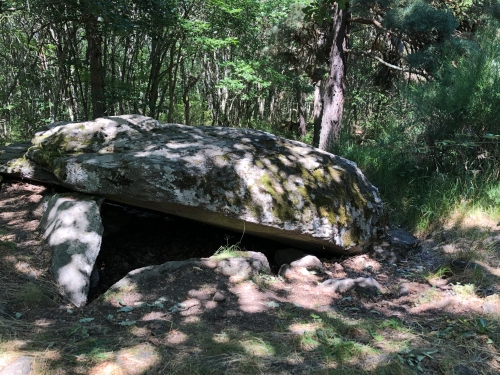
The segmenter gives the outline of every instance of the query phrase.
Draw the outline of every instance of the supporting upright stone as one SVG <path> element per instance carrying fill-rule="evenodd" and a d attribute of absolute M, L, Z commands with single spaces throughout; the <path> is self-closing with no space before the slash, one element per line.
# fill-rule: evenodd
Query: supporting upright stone
<path fill-rule="evenodd" d="M 55 194 L 50 200 L 40 223 L 40 227 L 43 233 L 43 238 L 53 251 L 52 262 L 52 271 L 62 294 L 68 298 L 75 306 L 79 307 L 86 304 L 90 283 L 90 279 L 95 262 L 100 250 L 103 230 L 99 209 L 99 205 L 93 197 L 72 193 L 70 194 Z"/>

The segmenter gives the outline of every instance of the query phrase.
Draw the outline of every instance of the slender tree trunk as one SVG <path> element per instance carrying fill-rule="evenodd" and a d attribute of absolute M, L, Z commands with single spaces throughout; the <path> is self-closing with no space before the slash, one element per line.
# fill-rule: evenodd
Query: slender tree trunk
<path fill-rule="evenodd" d="M 150 74 L 146 91 L 147 100 L 149 111 L 148 116 L 155 118 L 157 110 L 159 93 L 160 77 L 160 73 L 163 60 L 168 50 L 159 36 L 153 36 L 151 43 L 151 47 L 150 62 L 151 66 L 150 70 Z M 144 106 L 143 110 L 144 114 L 146 112 L 146 108 Z"/>
<path fill-rule="evenodd" d="M 173 58 L 171 60 L 172 68 L 169 72 L 169 99 L 167 121 L 170 123 L 172 123 L 174 119 L 174 112 L 176 99 L 175 95 L 175 91 L 177 83 L 178 74 L 177 74 L 183 50 L 182 39 L 180 40 L 178 48 L 176 52 L 176 57 L 175 64 Z M 173 54 L 175 52 L 175 48 L 172 51 Z"/>
<path fill-rule="evenodd" d="M 321 127 L 323 110 L 323 103 L 322 99 L 323 95 L 322 84 L 322 80 L 320 79 L 315 83 L 314 90 L 314 110 L 313 108 L 314 123 L 313 146 L 318 148 L 319 143 Z"/>
<path fill-rule="evenodd" d="M 323 113 L 318 147 L 323 150 L 327 150 L 338 136 L 340 131 L 343 112 L 344 96 L 345 87 L 346 37 L 347 20 L 349 15 L 347 4 L 345 9 L 340 9 L 335 2 L 333 16 L 333 41 L 330 53 L 330 66 L 329 75 L 325 86 L 325 90 L 323 100 Z"/>
<path fill-rule="evenodd" d="M 111 35 L 111 47 L 110 49 L 111 53 L 110 57 L 111 73 L 111 88 L 112 86 L 111 98 L 108 109 L 109 116 L 115 116 L 115 111 L 117 99 L 117 95 L 116 86 L 117 88 L 116 79 L 116 64 L 115 60 L 116 54 L 116 37 Z"/>
<path fill-rule="evenodd" d="M 268 122 L 272 124 L 273 120 L 274 120 L 275 102 L 275 97 L 276 97 L 275 93 L 275 89 L 270 89 L 269 92 L 269 111 Z"/>
<path fill-rule="evenodd" d="M 100 32 L 97 17 L 89 15 L 86 21 L 85 26 L 86 37 L 88 45 L 87 48 L 87 53 L 89 58 L 92 107 L 92 117 L 93 119 L 104 116 L 106 111 L 105 102 L 104 79 L 104 70 L 102 62 L 102 36 Z"/>
<path fill-rule="evenodd" d="M 297 121 L 299 130 L 302 137 L 305 137 L 307 132 L 306 126 L 306 122 L 304 114 L 303 102 L 302 93 L 300 89 L 300 87 L 297 87 L 296 95 L 297 101 Z"/>
<path fill-rule="evenodd" d="M 74 68 L 69 70 L 72 86 L 72 101 L 74 104 L 75 113 L 74 111 L 75 120 L 82 119 L 89 120 L 89 110 L 85 87 L 82 82 L 81 65 L 80 59 L 76 58 L 73 67 Z M 80 53 L 77 38 L 77 28 L 73 25 L 67 25 L 68 40 L 73 56 L 79 56 Z M 83 107 L 83 113 L 82 115 L 80 108 Z"/>

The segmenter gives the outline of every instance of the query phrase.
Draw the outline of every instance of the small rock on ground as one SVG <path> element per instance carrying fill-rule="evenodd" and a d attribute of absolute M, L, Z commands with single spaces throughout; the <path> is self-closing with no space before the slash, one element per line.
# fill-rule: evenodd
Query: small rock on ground
<path fill-rule="evenodd" d="M 284 264 L 289 264 L 297 260 L 302 258 L 308 254 L 298 249 L 290 248 L 287 249 L 281 249 L 276 251 L 274 255 L 274 259 L 276 263 L 279 267 L 283 265 Z"/>
<path fill-rule="evenodd" d="M 18 358 L 13 362 L 0 371 L 0 375 L 28 375 L 31 373 L 33 358 L 28 356 L 22 356 Z"/>
<path fill-rule="evenodd" d="M 315 256 L 311 255 L 307 255 L 289 264 L 293 267 L 303 267 L 309 270 L 312 269 L 323 270 L 324 268 L 322 262 Z"/>
<path fill-rule="evenodd" d="M 410 292 L 407 284 L 405 283 L 404 283 L 399 286 L 397 294 L 399 296 L 406 296 L 410 294 Z"/>
<path fill-rule="evenodd" d="M 359 292 L 373 296 L 378 292 L 382 292 L 382 289 L 379 283 L 374 279 L 370 277 L 360 277 L 355 279 L 350 278 L 334 279 L 336 278 L 329 279 L 323 282 L 321 286 L 330 290 L 334 292 L 344 293 L 354 288 Z"/>
<path fill-rule="evenodd" d="M 225 294 L 224 293 L 220 291 L 216 291 L 213 297 L 213 300 L 217 302 L 221 302 L 225 300 L 226 298 Z"/>

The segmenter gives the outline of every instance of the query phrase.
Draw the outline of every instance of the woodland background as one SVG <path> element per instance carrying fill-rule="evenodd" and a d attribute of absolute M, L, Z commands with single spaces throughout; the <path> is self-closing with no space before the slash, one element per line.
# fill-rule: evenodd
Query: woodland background
<path fill-rule="evenodd" d="M 380 0 L 337 1 L 317 0 L 75 0 L 0 1 L 0 145 L 29 138 L 44 125 L 56 121 L 81 121 L 103 116 L 136 113 L 154 117 L 164 122 L 253 128 L 263 130 L 318 146 L 355 161 L 381 191 L 393 222 L 423 233 L 430 231 L 452 212 L 479 210 L 500 219 L 500 34 L 499 30 L 500 6 L 499 1 L 443 0 L 428 1 Z"/>

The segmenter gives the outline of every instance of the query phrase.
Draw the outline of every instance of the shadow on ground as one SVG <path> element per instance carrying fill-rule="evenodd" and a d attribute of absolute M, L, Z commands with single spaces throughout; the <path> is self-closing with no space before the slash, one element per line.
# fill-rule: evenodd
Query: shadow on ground
<path fill-rule="evenodd" d="M 47 192 L 44 187 L 21 183 L 5 185 L 0 198 L 0 280 L 0 371 L 24 354 L 33 358 L 34 374 L 274 374 L 496 374 L 499 370 L 500 330 L 498 316 L 500 278 L 498 272 L 499 247 L 495 241 L 474 247 L 486 246 L 484 261 L 465 258 L 460 241 L 455 238 L 439 238 L 424 243 L 420 251 L 402 256 L 394 263 L 374 260 L 367 253 L 350 259 L 325 259 L 325 269 L 335 275 L 376 277 L 385 290 L 383 294 L 370 296 L 354 291 L 342 295 L 321 292 L 317 283 L 325 278 L 324 274 L 299 270 L 296 278 L 284 279 L 265 271 L 241 280 L 221 273 L 213 263 L 192 263 L 103 294 L 99 292 L 93 302 L 81 309 L 73 309 L 56 293 L 49 274 L 50 257 L 40 244 L 36 233 L 37 219 L 35 208 Z M 159 231 L 152 223 L 171 223 L 171 219 L 142 213 L 141 222 L 126 219 L 118 232 L 108 231 L 103 248 L 105 254 L 100 261 L 103 282 L 111 283 L 124 276 L 112 270 L 129 271 L 139 265 L 162 264 L 159 253 L 170 254 L 173 260 L 209 256 L 230 241 L 239 241 L 238 237 L 228 233 L 217 233 L 210 227 L 195 228 L 186 220 L 170 232 Z M 245 250 L 261 251 L 270 256 L 277 245 L 264 242 L 246 242 L 246 235 L 240 245 Z M 463 269 L 451 267 L 454 259 L 467 262 Z M 431 284 L 436 279 L 447 280 L 462 277 L 462 281 Z M 489 284 L 492 294 L 478 293 L 478 289 Z M 485 238 L 494 238 L 498 233 L 484 232 Z M 407 295 L 398 288 L 407 283 Z M 446 246 L 454 244 L 456 249 L 449 253 Z"/>

